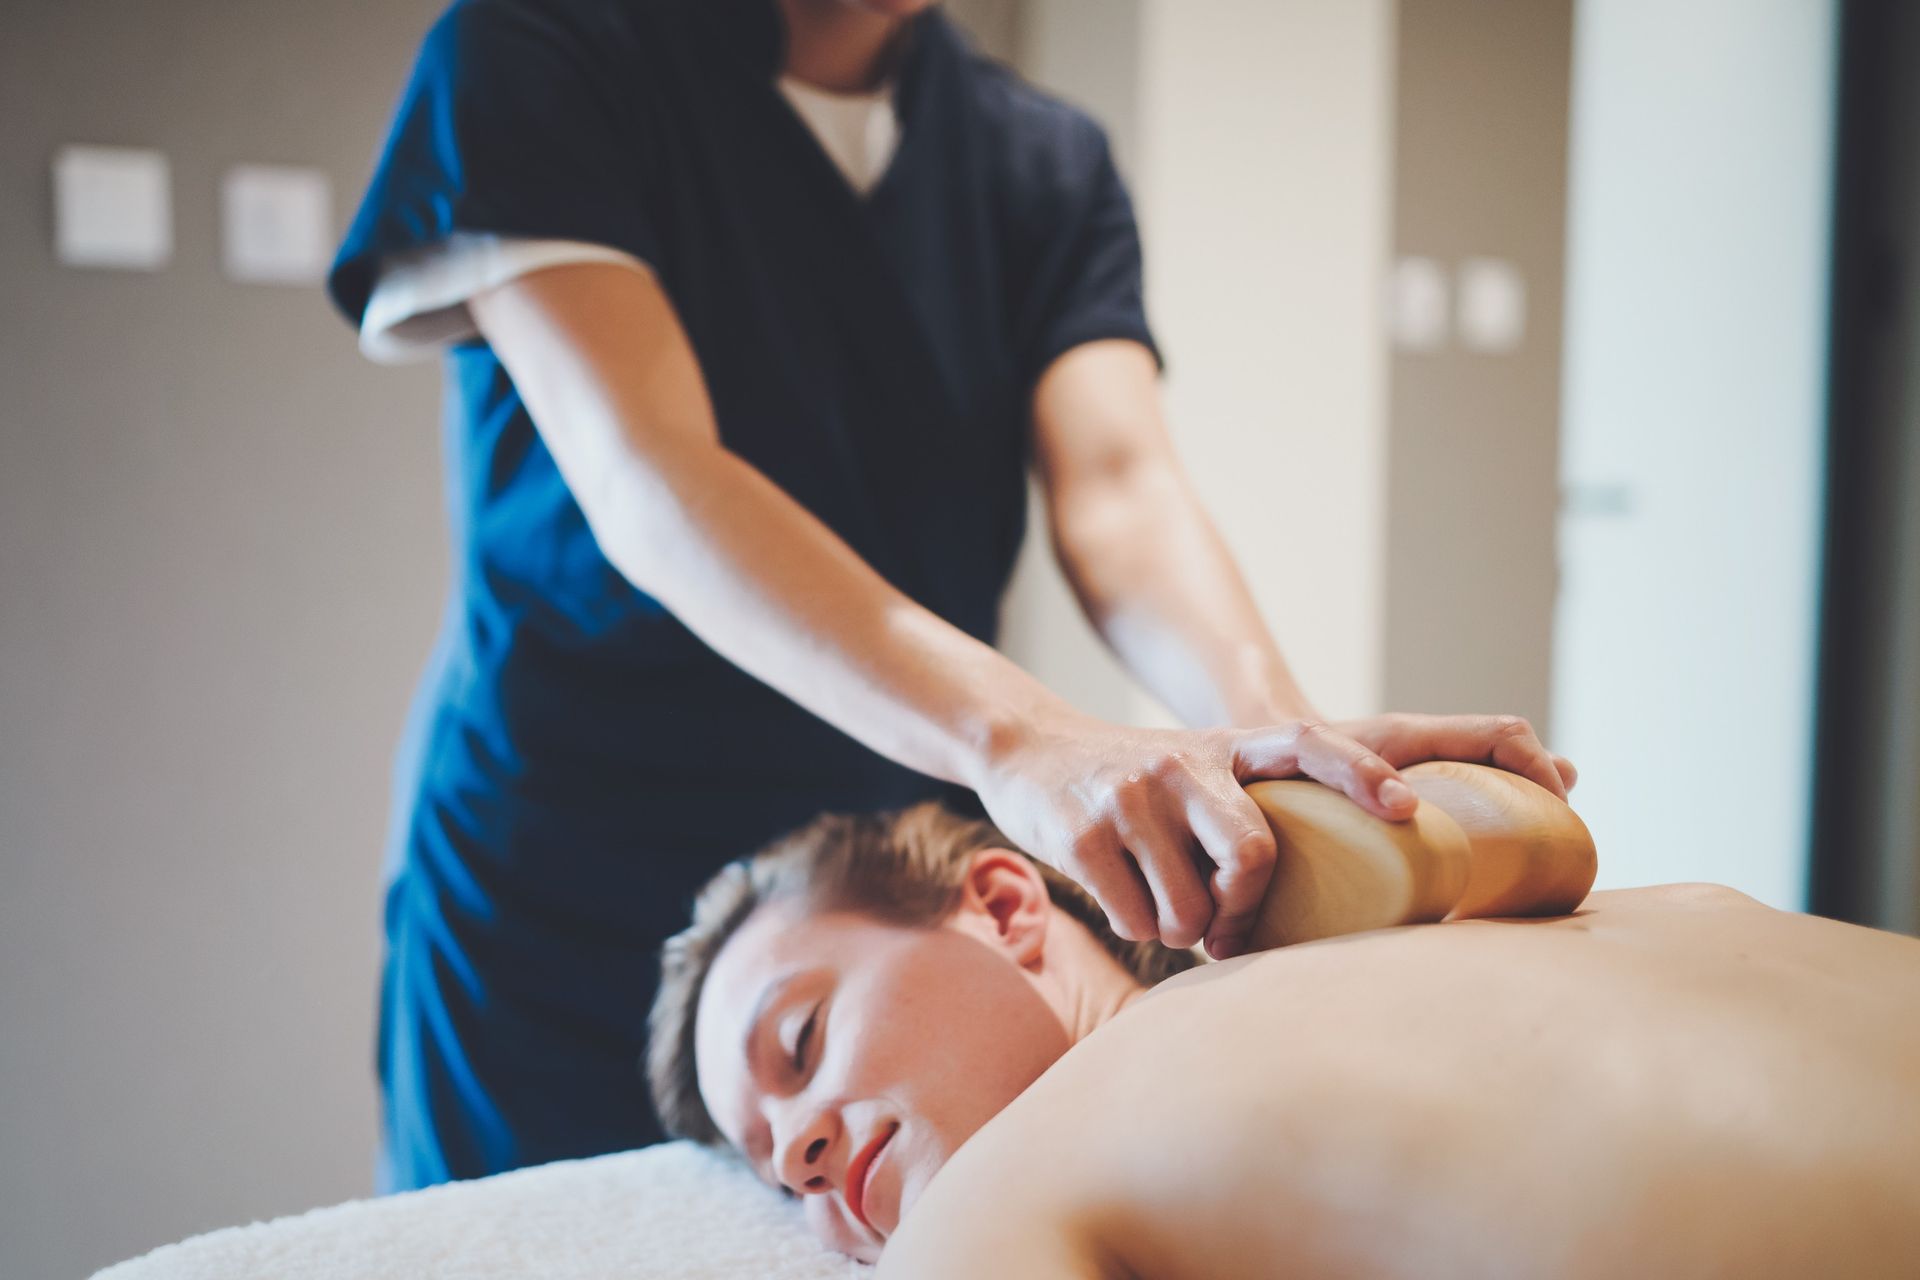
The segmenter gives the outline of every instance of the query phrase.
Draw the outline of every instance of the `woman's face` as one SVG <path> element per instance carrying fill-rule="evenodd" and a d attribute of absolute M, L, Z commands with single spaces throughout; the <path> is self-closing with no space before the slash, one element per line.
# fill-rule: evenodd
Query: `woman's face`
<path fill-rule="evenodd" d="M 988 914 L 964 908 L 945 924 L 927 928 L 897 927 L 848 911 L 808 916 L 789 902 L 759 908 L 726 943 L 709 972 L 696 1013 L 695 1046 L 699 1089 L 720 1130 L 764 1178 L 802 1196 L 811 1226 L 830 1247 L 871 1262 L 929 1180 L 960 1145 L 1045 1071 L 1069 1046 L 1068 1033 Z"/>

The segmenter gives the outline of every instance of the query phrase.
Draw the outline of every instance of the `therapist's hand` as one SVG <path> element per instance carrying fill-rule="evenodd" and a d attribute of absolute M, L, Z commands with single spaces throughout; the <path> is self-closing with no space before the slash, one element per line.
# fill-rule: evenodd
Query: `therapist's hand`
<path fill-rule="evenodd" d="M 1333 727 L 1375 753 L 1396 768 L 1431 760 L 1456 760 L 1493 766 L 1524 776 L 1564 801 L 1577 780 L 1577 771 L 1571 762 L 1545 748 L 1526 719 L 1512 715 L 1444 715 L 1387 714 L 1336 723 Z"/>
<path fill-rule="evenodd" d="M 1189 947 L 1203 940 L 1216 959 L 1243 952 L 1271 876 L 1277 847 L 1264 816 L 1242 787 L 1248 781 L 1305 776 L 1340 790 L 1373 814 L 1392 820 L 1408 819 L 1419 804 L 1394 767 L 1440 757 L 1497 765 L 1528 777 L 1564 799 L 1573 767 L 1547 752 L 1521 717 L 1387 715 L 1337 724 L 1298 720 L 1256 729 L 1150 729 L 1119 726 L 1073 713 L 1002 734 L 974 785 L 988 813 L 1011 840 L 1082 883 L 1103 907 L 1116 934 L 1130 940 L 1157 938 L 1167 946 Z"/>

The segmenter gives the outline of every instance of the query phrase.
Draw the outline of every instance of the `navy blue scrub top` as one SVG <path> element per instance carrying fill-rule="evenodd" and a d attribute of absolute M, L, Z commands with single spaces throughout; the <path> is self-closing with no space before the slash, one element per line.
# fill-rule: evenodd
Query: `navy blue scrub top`
<path fill-rule="evenodd" d="M 987 643 L 1023 531 L 1031 387 L 1050 361 L 1078 343 L 1117 336 L 1150 344 L 1133 212 L 1098 125 L 978 55 L 937 9 L 915 19 L 896 91 L 903 137 L 890 169 L 866 200 L 855 194 L 775 87 L 785 33 L 772 0 L 458 0 L 429 32 L 328 285 L 334 305 L 357 327 L 383 259 L 463 231 L 601 242 L 650 263 L 681 317 L 709 386 L 722 442 L 780 485 L 907 595 Z M 447 622 L 397 766 L 380 1051 L 390 1188 L 642 1144 L 657 1135 L 636 1067 L 659 941 L 684 923 L 691 894 L 722 864 L 825 810 L 872 810 L 956 792 L 877 755 L 724 660 L 604 559 L 498 358 L 478 339 L 447 351 L 445 425 L 456 573 Z"/>

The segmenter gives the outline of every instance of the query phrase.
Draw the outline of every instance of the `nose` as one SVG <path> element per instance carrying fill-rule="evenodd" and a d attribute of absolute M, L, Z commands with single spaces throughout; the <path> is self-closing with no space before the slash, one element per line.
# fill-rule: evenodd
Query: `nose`
<path fill-rule="evenodd" d="M 837 1184 L 831 1158 L 840 1136 L 840 1123 L 836 1112 L 831 1108 L 810 1107 L 794 1117 L 792 1127 L 783 1132 L 776 1124 L 774 1160 L 774 1172 L 782 1183 L 800 1195 L 830 1192 Z"/>

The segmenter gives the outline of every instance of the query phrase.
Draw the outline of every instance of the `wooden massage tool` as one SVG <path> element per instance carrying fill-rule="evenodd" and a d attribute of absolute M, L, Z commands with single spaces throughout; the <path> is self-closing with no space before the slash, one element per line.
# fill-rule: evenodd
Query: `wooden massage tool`
<path fill-rule="evenodd" d="M 1375 817 L 1337 790 L 1306 780 L 1264 781 L 1246 786 L 1276 835 L 1277 857 L 1273 876 L 1249 942 L 1251 951 L 1389 926 L 1452 919 L 1566 914 L 1584 900 L 1597 874 L 1597 855 L 1588 829 L 1571 808 L 1539 785 L 1506 770 L 1456 762 L 1428 762 L 1399 770 L 1421 801 L 1411 819 L 1398 823 Z"/>

